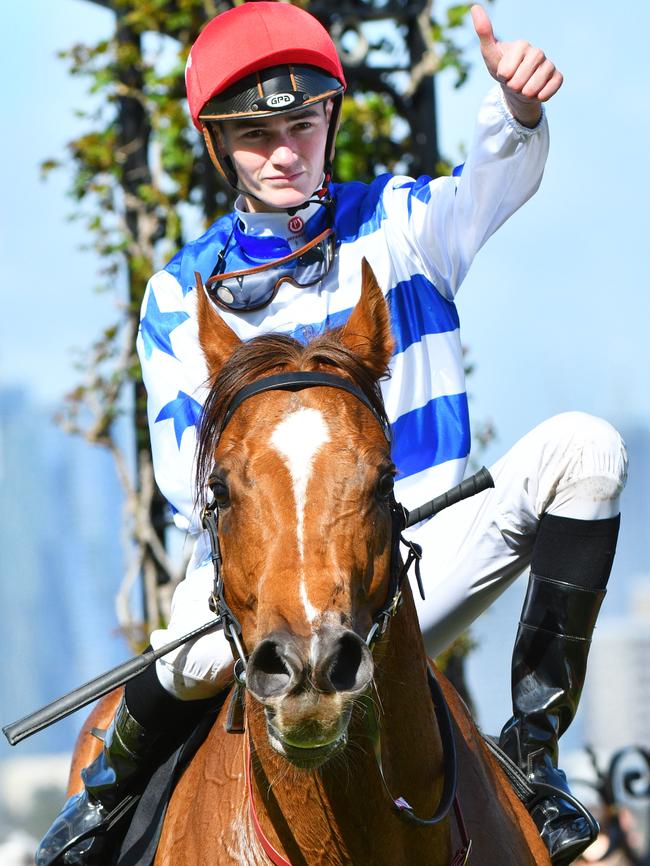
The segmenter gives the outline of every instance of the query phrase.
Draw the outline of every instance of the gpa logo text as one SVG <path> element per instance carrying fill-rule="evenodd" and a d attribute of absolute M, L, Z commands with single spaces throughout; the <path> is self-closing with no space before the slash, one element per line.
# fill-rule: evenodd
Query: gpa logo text
<path fill-rule="evenodd" d="M 275 94 L 267 98 L 267 105 L 271 108 L 285 107 L 292 104 L 295 100 L 295 95 L 288 93 L 282 93 L 278 94 Z"/>

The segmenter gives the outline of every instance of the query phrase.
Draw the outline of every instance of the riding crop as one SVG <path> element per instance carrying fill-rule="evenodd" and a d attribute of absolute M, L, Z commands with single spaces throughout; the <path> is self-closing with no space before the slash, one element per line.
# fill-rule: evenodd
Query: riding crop
<path fill-rule="evenodd" d="M 53 724 L 100 698 L 134 678 L 159 659 L 184 644 L 213 630 L 223 627 L 221 619 L 216 617 L 201 626 L 155 650 L 151 649 L 117 666 L 25 717 L 2 728 L 3 733 L 12 746 Z M 479 471 L 445 493 L 411 511 L 401 506 L 404 519 L 403 528 L 408 528 L 460 501 L 494 486 L 494 482 L 488 470 L 483 466 Z"/>

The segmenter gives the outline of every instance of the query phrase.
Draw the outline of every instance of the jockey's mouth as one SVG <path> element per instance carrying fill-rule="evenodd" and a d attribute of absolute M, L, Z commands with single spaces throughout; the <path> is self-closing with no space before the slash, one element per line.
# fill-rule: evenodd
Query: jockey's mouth
<path fill-rule="evenodd" d="M 287 174 L 270 175 L 262 178 L 263 181 L 272 182 L 292 182 L 296 180 L 304 174 L 304 171 L 300 170 L 302 171 L 297 171 Z"/>

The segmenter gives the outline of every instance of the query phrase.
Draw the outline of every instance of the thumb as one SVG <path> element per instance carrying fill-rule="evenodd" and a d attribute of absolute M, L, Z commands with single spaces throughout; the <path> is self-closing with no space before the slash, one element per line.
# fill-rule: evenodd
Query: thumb
<path fill-rule="evenodd" d="M 471 15 L 475 31 L 479 39 L 480 43 L 481 52 L 489 72 L 493 75 L 496 73 L 498 63 L 502 56 L 502 52 L 494 34 L 491 22 L 486 12 L 481 5 L 476 4 L 471 7 Z"/>

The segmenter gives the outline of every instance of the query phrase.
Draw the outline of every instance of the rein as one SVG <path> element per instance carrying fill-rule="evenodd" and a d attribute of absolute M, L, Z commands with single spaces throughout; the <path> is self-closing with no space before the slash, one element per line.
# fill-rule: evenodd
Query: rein
<path fill-rule="evenodd" d="M 380 730 L 374 702 L 367 696 L 362 699 L 366 712 L 365 720 L 379 772 L 384 788 L 395 809 L 402 815 L 419 826 L 434 826 L 446 818 L 453 806 L 462 846 L 454 854 L 450 866 L 464 866 L 468 861 L 472 846 L 463 816 L 457 791 L 457 782 L 458 772 L 456 748 L 450 712 L 442 690 L 429 666 L 427 672 L 427 680 L 443 750 L 443 789 L 439 803 L 434 814 L 428 818 L 419 817 L 403 796 L 393 797 L 384 774 L 381 750 Z"/>
<path fill-rule="evenodd" d="M 404 797 L 393 798 L 384 775 L 381 754 L 380 728 L 372 700 L 364 699 L 366 723 L 383 785 L 397 812 L 419 825 L 432 826 L 445 820 L 453 807 L 461 839 L 461 848 L 455 853 L 450 866 L 463 866 L 468 862 L 471 846 L 457 794 L 457 758 L 453 730 L 449 710 L 443 694 L 433 674 L 428 670 L 428 682 L 442 744 L 444 765 L 444 780 L 441 800 L 433 816 L 429 818 L 419 818 Z M 389 502 L 392 527 L 390 581 L 385 603 L 376 614 L 366 639 L 370 651 L 385 634 L 391 621 L 401 606 L 403 584 L 413 564 L 420 593 L 424 599 L 424 592 L 419 565 L 422 554 L 421 546 L 403 537 L 403 530 L 408 526 L 444 507 L 493 483 L 486 470 L 481 470 L 485 475 L 465 481 L 458 488 L 418 509 L 412 515 L 391 495 Z M 348 392 L 368 408 L 380 425 L 387 442 L 392 442 L 387 418 L 355 384 L 337 375 L 319 371 L 299 371 L 268 376 L 241 388 L 235 395 L 225 411 L 221 428 L 221 434 L 237 409 L 245 400 L 257 394 L 275 390 L 296 391 L 312 387 L 332 387 Z M 202 524 L 209 534 L 214 575 L 214 584 L 209 605 L 219 619 L 236 657 L 234 672 L 237 683 L 235 700 L 245 684 L 247 659 L 241 640 L 241 625 L 225 600 L 218 526 L 219 509 L 215 499 L 203 508 Z M 247 738 L 245 769 L 251 817 L 256 833 L 265 852 L 275 866 L 292 866 L 276 849 L 263 832 L 254 804 L 250 743 Z M 401 561 L 400 542 L 408 548 L 406 562 Z"/>

